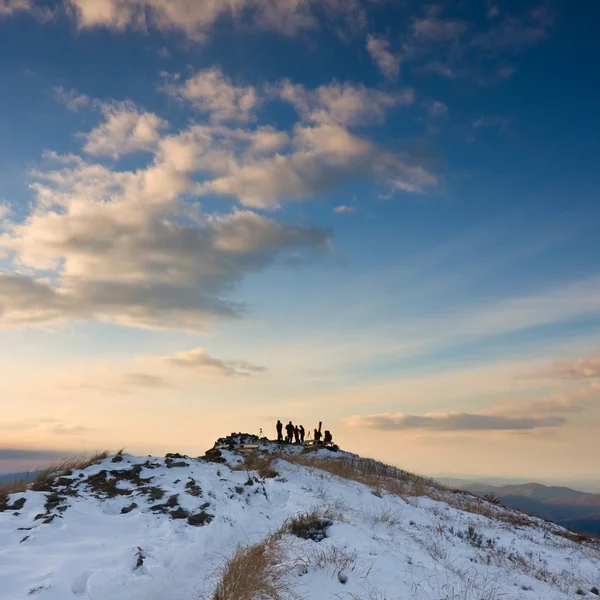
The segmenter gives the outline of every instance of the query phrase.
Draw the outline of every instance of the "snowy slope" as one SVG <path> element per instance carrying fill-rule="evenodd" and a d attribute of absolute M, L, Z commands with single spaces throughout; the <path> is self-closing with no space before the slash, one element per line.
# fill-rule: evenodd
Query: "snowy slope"
<path fill-rule="evenodd" d="M 357 482 L 337 478 L 325 472 L 276 459 L 273 464 L 280 476 L 262 480 L 253 473 L 229 468 L 243 461 L 241 455 L 225 449 L 226 465 L 189 458 L 113 457 L 60 480 L 54 491 L 21 493 L 10 496 L 11 509 L 0 512 L 0 600 L 65 600 L 79 598 L 98 600 L 189 600 L 212 597 L 220 567 L 238 544 L 254 544 L 278 529 L 289 517 L 318 507 L 329 509 L 336 517 L 321 543 L 286 535 L 282 538 L 290 582 L 297 597 L 315 599 L 459 599 L 468 600 L 530 599 L 597 598 L 590 590 L 600 586 L 600 551 L 590 543 L 577 543 L 551 533 L 560 529 L 536 520 L 524 527 L 462 511 L 428 497 L 401 497 L 377 492 Z M 330 460 L 343 459 L 346 453 L 318 452 Z"/>

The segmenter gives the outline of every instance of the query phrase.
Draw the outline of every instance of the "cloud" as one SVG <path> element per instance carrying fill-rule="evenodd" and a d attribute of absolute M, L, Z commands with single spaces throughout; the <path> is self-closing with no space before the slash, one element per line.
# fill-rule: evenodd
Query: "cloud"
<path fill-rule="evenodd" d="M 382 414 L 349 417 L 345 422 L 352 427 L 368 428 L 389 431 L 399 431 L 415 429 L 420 430 L 449 431 L 490 431 L 531 430 L 540 428 L 557 427 L 564 425 L 567 421 L 561 417 L 508 417 L 491 415 L 467 413 L 450 413 L 422 415 L 409 415 L 401 413 L 386 413 Z"/>
<path fill-rule="evenodd" d="M 339 205 L 341 206 L 336 206 L 334 209 L 334 213 L 337 214 L 349 214 L 354 212 L 356 208 L 355 206 L 349 205 Z"/>
<path fill-rule="evenodd" d="M 57 435 L 75 435 L 89 431 L 89 428 L 81 426 L 74 426 L 66 425 L 62 423 L 58 423 L 53 426 L 49 428 L 49 431 Z"/>
<path fill-rule="evenodd" d="M 439 101 L 431 100 L 427 100 L 424 104 L 431 118 L 438 118 L 444 116 L 448 113 L 448 107 L 443 103 Z"/>
<path fill-rule="evenodd" d="M 129 28 L 145 31 L 151 28 L 180 31 L 195 41 L 202 41 L 220 19 L 229 18 L 249 22 L 256 28 L 272 30 L 289 35 L 319 26 L 319 20 L 314 9 L 315 3 L 311 0 L 226 0 L 221 1 L 207 0 L 66 0 L 80 28 L 107 27 L 121 32 Z M 322 0 L 317 4 L 319 13 L 323 13 L 329 22 L 337 22 L 339 28 L 352 31 L 364 24 L 363 2 L 356 0 Z"/>
<path fill-rule="evenodd" d="M 77 425 L 69 425 L 53 418 L 35 418 L 33 419 L 27 419 L 19 421 L 7 422 L 0 422 L 0 431 L 18 431 L 43 430 L 47 432 L 59 435 L 72 435 L 82 433 L 89 430 L 87 428 Z M 2 450 L 0 450 L 0 457 L 5 458 L 27 458 L 26 456 L 22 457 L 16 456 L 12 457 L 8 456 L 2 456 Z"/>
<path fill-rule="evenodd" d="M 334 125 L 343 126 L 364 124 L 383 121 L 387 111 L 393 107 L 403 107 L 411 105 L 415 99 L 415 91 L 410 87 L 397 92 L 388 92 L 359 85 L 334 83 L 320 86 L 314 90 L 308 90 L 304 86 L 285 81 L 277 88 L 281 98 L 293 105 L 298 113 L 305 121 L 321 125 Z"/>
<path fill-rule="evenodd" d="M 510 124 L 510 118 L 506 116 L 502 115 L 490 115 L 480 117 L 472 121 L 472 127 L 477 130 L 482 130 L 488 128 L 494 128 L 500 131 L 506 131 Z"/>
<path fill-rule="evenodd" d="M 169 93 L 175 97 L 189 101 L 200 112 L 208 115 L 213 122 L 234 121 L 247 121 L 251 119 L 254 111 L 259 103 L 257 92 L 253 86 L 236 86 L 222 72 L 219 67 L 212 67 L 198 72 L 187 80 L 180 82 L 178 76 L 170 76 L 170 82 L 163 88 Z"/>
<path fill-rule="evenodd" d="M 476 33 L 472 41 L 473 45 L 487 51 L 503 51 L 518 52 L 524 47 L 534 45 L 547 38 L 554 21 L 553 15 L 546 6 L 541 5 L 520 16 L 509 15 L 485 32 Z"/>
<path fill-rule="evenodd" d="M 80 94 L 74 89 L 69 90 L 61 86 L 53 88 L 55 99 L 66 107 L 70 112 L 76 112 L 92 103 L 92 99 L 88 96 L 84 94 Z"/>
<path fill-rule="evenodd" d="M 439 42 L 451 40 L 452 41 L 459 37 L 468 29 L 468 25 L 465 21 L 457 19 L 443 19 L 433 15 L 431 15 L 421 18 L 414 18 L 411 25 L 412 30 L 414 37 L 418 40 Z"/>
<path fill-rule="evenodd" d="M 591 357 L 556 362 L 547 369 L 536 372 L 526 376 L 526 378 L 543 379 L 586 380 L 584 379 L 600 378 L 600 356 L 589 356 Z"/>
<path fill-rule="evenodd" d="M 173 387 L 167 380 L 160 376 L 144 373 L 134 372 L 132 373 L 125 373 L 119 376 L 119 380 L 122 385 L 126 387 L 136 387 L 158 389 L 170 388 Z"/>
<path fill-rule="evenodd" d="M 393 54 L 389 49 L 389 42 L 386 38 L 369 35 L 367 39 L 366 47 L 372 59 L 384 76 L 388 79 L 395 79 L 398 77 L 402 60 L 400 54 Z"/>
<path fill-rule="evenodd" d="M 6 202 L 0 201 L 0 220 L 4 219 L 4 218 L 9 216 L 12 212 L 12 209 L 10 205 Z"/>
<path fill-rule="evenodd" d="M 182 368 L 187 369 L 192 372 L 203 375 L 213 375 L 229 377 L 246 377 L 266 371 L 265 367 L 253 365 L 245 361 L 235 360 L 226 361 L 212 357 L 202 348 L 197 348 L 192 350 L 179 352 L 172 356 L 153 358 L 143 357 L 139 360 L 143 362 L 150 361 L 164 366 Z"/>
<path fill-rule="evenodd" d="M 46 21 L 52 19 L 54 15 L 53 9 L 39 4 L 36 0 L 0 0 L 0 19 L 12 17 L 20 13 L 26 13 L 31 15 L 40 21 Z"/>
<path fill-rule="evenodd" d="M 167 123 L 158 116 L 138 109 L 131 101 L 102 103 L 102 122 L 83 137 L 86 154 L 117 158 L 131 152 L 148 151 L 149 160 L 133 170 L 120 170 L 74 154 L 45 153 L 42 165 L 31 172 L 34 201 L 29 215 L 21 220 L 4 219 L 0 226 L 0 249 L 13 267 L 0 272 L 0 327 L 21 327 L 73 321 L 105 321 L 136 327 L 207 332 L 215 319 L 239 319 L 245 316 L 245 307 L 231 296 L 244 277 L 261 271 L 276 261 L 299 263 L 316 258 L 331 249 L 331 230 L 282 223 L 244 208 L 227 212 L 203 213 L 194 198 L 211 195 L 235 197 L 244 207 L 267 208 L 317 195 L 337 185 L 366 176 L 398 190 L 420 193 L 437 185 L 437 177 L 407 153 L 401 155 L 386 150 L 365 137 L 354 134 L 348 127 L 382 120 L 390 107 L 411 104 L 414 95 L 410 89 L 394 93 L 337 83 L 311 90 L 286 82 L 276 86 L 276 95 L 286 98 L 298 111 L 299 121 L 286 132 L 262 124 L 228 125 L 221 122 L 246 93 L 233 86 L 233 96 L 223 92 L 231 102 L 209 104 L 209 123 L 193 123 L 177 133 L 167 133 Z M 230 91 L 232 86 L 221 73 L 216 79 Z"/>
<path fill-rule="evenodd" d="M 146 112 L 140 113 L 132 102 L 107 103 L 103 104 L 101 109 L 105 120 L 97 127 L 83 136 L 86 141 L 84 149 L 88 154 L 99 156 L 111 156 L 115 159 L 126 154 L 142 151 L 150 151 L 155 148 L 160 138 L 160 132 L 168 127 L 168 123 L 154 114 Z"/>

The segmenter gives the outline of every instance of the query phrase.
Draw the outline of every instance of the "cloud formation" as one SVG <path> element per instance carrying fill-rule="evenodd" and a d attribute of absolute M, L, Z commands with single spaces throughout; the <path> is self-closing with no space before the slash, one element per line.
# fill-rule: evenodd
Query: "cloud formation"
<path fill-rule="evenodd" d="M 422 415 L 411 415 L 400 413 L 385 413 L 372 415 L 348 417 L 347 422 L 348 426 L 377 429 L 387 431 L 398 431 L 416 429 L 442 431 L 484 431 L 531 430 L 539 428 L 557 427 L 563 425 L 567 422 L 565 418 L 559 417 L 513 417 L 466 413 L 450 413 Z"/>
<path fill-rule="evenodd" d="M 174 355 L 154 358 L 150 358 L 144 357 L 140 359 L 143 362 L 153 362 L 160 365 L 171 367 L 184 368 L 195 374 L 206 375 L 210 376 L 213 375 L 229 377 L 246 377 L 265 372 L 265 367 L 253 365 L 245 361 L 237 360 L 232 360 L 226 361 L 212 357 L 202 348 L 197 348 L 191 350 L 179 352 Z"/>
<path fill-rule="evenodd" d="M 88 428 L 78 425 L 70 425 L 53 418 L 35 418 L 9 422 L 0 422 L 0 431 L 23 431 L 42 430 L 46 432 L 58 435 L 73 435 L 86 432 Z M 0 455 L 3 458 L 28 458 L 25 456 L 4 456 Z"/>
<path fill-rule="evenodd" d="M 368 35 L 366 46 L 370 56 L 384 76 L 388 79 L 395 79 L 398 77 L 402 60 L 400 54 L 395 54 L 390 51 L 390 45 L 389 40 L 383 37 L 379 37 L 372 35 Z"/>
<path fill-rule="evenodd" d="M 591 356 L 584 358 L 556 362 L 547 369 L 536 372 L 526 376 L 527 378 L 542 379 L 586 380 L 587 379 L 600 378 L 600 356 Z"/>
<path fill-rule="evenodd" d="M 529 431 L 542 428 L 552 428 L 564 426 L 569 422 L 565 415 L 576 414 L 600 405 L 600 383 L 593 383 L 585 387 L 577 389 L 569 393 L 557 393 L 543 398 L 515 397 L 497 399 L 494 406 L 474 413 L 449 412 L 441 413 L 429 413 L 422 415 L 413 415 L 401 413 L 389 413 L 353 416 L 346 419 L 346 424 L 352 427 L 360 427 L 391 431 L 396 430 L 477 431 L 493 430 L 500 431 Z"/>
<path fill-rule="evenodd" d="M 161 136 L 161 131 L 168 127 L 168 123 L 153 113 L 140 112 L 131 101 L 114 103 L 106 103 L 101 106 L 101 111 L 104 117 L 104 122 L 84 136 L 86 141 L 84 149 L 87 154 L 98 156 L 110 156 L 115 159 L 126 154 L 142 151 L 152 151 L 156 146 Z"/>
<path fill-rule="evenodd" d="M 315 196 L 335 186 L 355 179 L 372 178 L 392 189 L 418 194 L 437 185 L 437 176 L 408 154 L 394 154 L 350 128 L 384 120 L 387 111 L 413 103 L 415 93 L 409 89 L 390 92 L 337 82 L 311 89 L 285 81 L 258 90 L 234 85 L 218 68 L 203 70 L 186 81 L 172 80 L 170 92 L 194 102 L 205 118 L 173 134 L 162 117 L 142 110 L 129 101 L 97 103 L 103 120 L 91 131 L 80 134 L 87 157 L 46 152 L 42 165 L 31 173 L 35 201 L 29 215 L 21 220 L 4 219 L 0 227 L 0 248 L 14 268 L 0 272 L 0 327 L 19 327 L 69 321 L 105 321 L 137 327 L 207 332 L 215 319 L 238 319 L 245 316 L 245 309 L 231 294 L 246 276 L 263 270 L 275 261 L 302 263 L 316 258 L 331 249 L 331 232 L 324 228 L 286 224 L 247 209 L 269 208 Z M 275 97 L 291 103 L 298 115 L 298 121 L 285 131 L 255 121 L 254 107 Z M 230 196 L 245 208 L 206 214 L 192 198 Z M 119 159 L 127 154 L 146 152 L 149 160 L 134 170 L 124 170 L 94 161 L 94 157 Z M 75 108 L 85 103 L 76 96 L 64 93 Z"/>
<path fill-rule="evenodd" d="M 210 120 L 217 123 L 224 121 L 247 121 L 252 118 L 252 114 L 259 101 L 256 89 L 252 86 L 236 86 L 223 73 L 219 67 L 213 67 L 198 72 L 188 79 L 181 81 L 179 75 L 171 76 L 169 83 L 165 86 L 165 90 L 175 97 L 188 101 L 200 112 L 209 116 Z"/>
<path fill-rule="evenodd" d="M 194 41 L 202 41 L 219 20 L 229 18 L 248 23 L 257 28 L 277 31 L 283 34 L 290 35 L 302 30 L 312 29 L 319 26 L 318 13 L 339 21 L 339 26 L 351 31 L 361 27 L 364 22 L 364 2 L 360 0 L 321 0 L 316 3 L 312 0 L 159 0 L 64 0 L 81 28 L 107 27 L 117 31 L 123 31 L 129 28 L 145 32 L 151 28 L 180 31 Z"/>
<path fill-rule="evenodd" d="M 70 112 L 77 112 L 82 108 L 88 106 L 92 103 L 92 99 L 87 95 L 78 93 L 75 89 L 67 89 L 61 86 L 58 86 L 53 88 L 55 99 L 66 107 Z"/>

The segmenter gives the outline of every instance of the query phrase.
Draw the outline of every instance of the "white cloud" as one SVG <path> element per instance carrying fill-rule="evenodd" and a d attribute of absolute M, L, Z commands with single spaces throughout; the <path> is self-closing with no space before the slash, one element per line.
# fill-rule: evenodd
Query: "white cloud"
<path fill-rule="evenodd" d="M 389 42 L 386 38 L 368 35 L 366 47 L 372 59 L 383 74 L 388 79 L 396 79 L 399 74 L 401 63 L 401 55 L 390 52 L 389 47 Z"/>
<path fill-rule="evenodd" d="M 68 110 L 72 112 L 76 112 L 80 109 L 90 105 L 92 101 L 90 97 L 84 94 L 80 94 L 74 89 L 69 90 L 61 86 L 53 88 L 54 95 L 57 101 L 65 105 Z"/>
<path fill-rule="evenodd" d="M 249 273 L 261 270 L 278 255 L 305 249 L 315 251 L 326 248 L 330 234 L 325 230 L 284 225 L 248 211 L 238 211 L 222 216 L 195 214 L 189 215 L 176 197 L 185 189 L 185 182 L 170 168 L 164 165 L 136 173 L 121 173 L 82 163 L 46 174 L 46 180 L 36 184 L 39 201 L 45 208 L 34 211 L 23 223 L 8 223 L 0 240 L 0 247 L 14 254 L 19 265 L 43 273 L 54 272 L 52 280 L 8 274 L 0 275 L 0 310 L 2 325 L 15 326 L 69 319 L 80 320 L 94 319 L 115 321 L 121 324 L 155 328 L 169 327 L 204 331 L 214 318 L 238 318 L 243 310 L 241 306 L 225 298 L 237 282 Z"/>
<path fill-rule="evenodd" d="M 300 116 L 306 121 L 318 124 L 329 125 L 356 125 L 382 121 L 385 117 L 387 111 L 393 107 L 397 106 L 401 107 L 411 105 L 415 99 L 415 92 L 410 87 L 398 92 L 387 92 L 358 85 L 334 83 L 327 85 L 323 85 L 314 90 L 308 90 L 304 86 L 286 81 L 278 89 L 281 98 L 292 104 Z"/>
<path fill-rule="evenodd" d="M 246 121 L 250 120 L 259 102 L 257 92 L 253 86 L 236 86 L 222 72 L 217 66 L 199 72 L 181 83 L 178 76 L 171 77 L 171 82 L 164 88 L 173 96 L 184 99 L 192 103 L 197 110 L 208 115 L 213 122 L 234 121 Z"/>
<path fill-rule="evenodd" d="M 89 154 L 99 156 L 106 155 L 115 158 L 127 154 L 140 151 L 151 151 L 156 145 L 160 138 L 160 132 L 168 127 L 168 123 L 154 114 L 146 112 L 140 113 L 132 102 L 127 101 L 115 103 L 107 103 L 101 106 L 105 121 L 83 137 L 87 140 L 83 149 Z"/>
<path fill-rule="evenodd" d="M 248 20 L 256 27 L 273 30 L 286 34 L 293 34 L 301 30 L 318 27 L 319 22 L 313 11 L 315 3 L 311 0 L 124 0 L 67 0 L 80 28 L 107 27 L 120 31 L 130 27 L 144 31 L 153 26 L 162 30 L 179 30 L 195 41 L 203 40 L 217 21 L 225 17 Z M 325 11 L 329 19 L 338 21 L 341 28 L 353 30 L 363 25 L 364 17 L 361 0 L 319 0 L 319 11 Z"/>
<path fill-rule="evenodd" d="M 334 213 L 337 214 L 346 214 L 353 213 L 355 210 L 355 206 L 349 205 L 341 205 L 334 208 Z"/>
<path fill-rule="evenodd" d="M 211 376 L 213 375 L 229 377 L 247 377 L 266 371 L 264 367 L 253 365 L 245 361 L 237 360 L 230 360 L 226 361 L 212 357 L 202 348 L 197 348 L 192 350 L 180 352 L 170 356 L 154 358 L 143 357 L 139 359 L 143 362 L 152 362 L 164 366 L 182 368 L 186 369 L 195 374 Z"/>

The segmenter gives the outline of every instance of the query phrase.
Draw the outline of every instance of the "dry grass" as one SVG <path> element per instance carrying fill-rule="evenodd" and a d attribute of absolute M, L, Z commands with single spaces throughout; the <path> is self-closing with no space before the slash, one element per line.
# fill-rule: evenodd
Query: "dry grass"
<path fill-rule="evenodd" d="M 277 536 L 271 536 L 262 542 L 249 546 L 238 546 L 231 557 L 227 559 L 219 570 L 219 579 L 211 600 L 280 600 L 285 597 L 289 597 L 291 591 L 288 579 L 289 570 L 283 564 L 284 554 L 278 542 Z"/>
<path fill-rule="evenodd" d="M 5 484 L 0 485 L 0 505 L 7 500 L 9 495 L 24 492 L 30 489 L 36 491 L 49 491 L 57 478 L 63 476 L 67 476 L 74 470 L 80 470 L 88 467 L 107 458 L 111 454 L 107 450 L 95 452 L 92 456 L 72 457 L 51 465 L 41 470 L 34 476 L 25 478 Z"/>
<path fill-rule="evenodd" d="M 280 474 L 272 467 L 272 463 L 275 457 L 267 454 L 256 452 L 250 452 L 245 454 L 243 463 L 232 468 L 233 471 L 247 470 L 248 471 L 254 471 L 263 479 L 276 477 Z"/>
<path fill-rule="evenodd" d="M 371 459 L 355 458 L 336 458 L 332 459 L 309 455 L 283 456 L 281 457 L 289 462 L 326 471 L 336 476 L 346 479 L 356 481 L 376 490 L 383 490 L 389 493 L 400 496 L 431 496 L 432 490 L 441 491 L 445 489 L 442 485 L 430 479 L 424 478 L 386 464 Z"/>
<path fill-rule="evenodd" d="M 454 491 L 447 488 L 438 482 L 383 463 L 375 460 L 356 457 L 328 458 L 307 454 L 299 455 L 284 455 L 280 457 L 290 463 L 323 470 L 335 476 L 361 483 L 376 491 L 376 495 L 380 495 L 382 491 L 405 498 L 426 496 L 432 499 L 445 502 L 454 508 L 471 513 L 502 521 L 512 526 L 520 527 L 536 525 L 535 520 L 518 511 L 496 505 L 461 490 Z"/>
<path fill-rule="evenodd" d="M 278 531 L 276 535 L 290 534 L 303 539 L 309 539 L 318 542 L 327 537 L 327 530 L 333 523 L 334 516 L 330 511 L 319 509 L 315 509 L 310 512 L 299 514 L 287 520 Z"/>
<path fill-rule="evenodd" d="M 67 458 L 40 471 L 31 484 L 30 489 L 37 491 L 47 491 L 50 489 L 57 478 L 70 475 L 72 471 L 85 469 L 92 465 L 105 460 L 111 453 L 107 450 L 102 451 L 97 451 L 90 456 L 84 456 Z"/>

